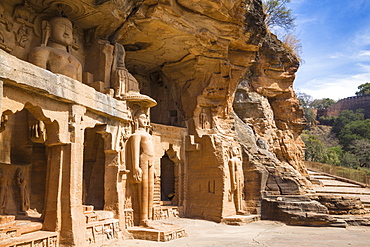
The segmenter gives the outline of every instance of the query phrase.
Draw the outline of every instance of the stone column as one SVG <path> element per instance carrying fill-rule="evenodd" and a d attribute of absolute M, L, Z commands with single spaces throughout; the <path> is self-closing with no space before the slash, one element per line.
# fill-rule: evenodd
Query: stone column
<path fill-rule="evenodd" d="M 84 129 L 81 125 L 86 108 L 78 105 L 73 105 L 71 110 L 70 121 L 70 126 L 71 143 L 67 145 L 63 149 L 62 179 L 61 200 L 61 218 L 62 220 L 60 236 L 60 246 L 84 246 L 88 244 L 85 240 L 86 222 L 83 210 L 82 201 L 83 161 L 83 157 Z"/>
<path fill-rule="evenodd" d="M 2 106 L 3 92 L 3 81 L 4 80 L 0 79 L 0 118 L 2 114 Z"/>
<path fill-rule="evenodd" d="M 124 189 L 122 185 L 122 179 L 120 174 L 119 165 L 119 155 L 117 151 L 113 150 L 105 150 L 105 166 L 104 189 L 104 199 L 105 203 L 104 206 L 104 210 L 110 211 L 114 212 L 116 217 L 120 220 L 120 226 L 121 230 L 124 230 Z"/>
<path fill-rule="evenodd" d="M 43 230 L 52 231 L 61 231 L 61 201 L 62 169 L 64 158 L 64 150 L 66 146 L 65 145 L 60 145 L 52 146 L 48 147 L 47 174 L 46 188 L 45 203 L 45 208 L 43 214 L 44 223 L 43 226 Z"/>

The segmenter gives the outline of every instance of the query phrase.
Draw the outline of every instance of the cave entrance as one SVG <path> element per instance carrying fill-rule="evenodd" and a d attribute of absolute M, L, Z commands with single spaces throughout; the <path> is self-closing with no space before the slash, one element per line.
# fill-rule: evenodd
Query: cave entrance
<path fill-rule="evenodd" d="M 175 163 L 169 158 L 167 154 L 165 154 L 161 159 L 161 185 L 160 183 L 161 191 L 161 200 L 163 203 L 163 205 L 170 204 L 175 195 Z"/>
<path fill-rule="evenodd" d="M 104 140 L 101 133 L 97 133 L 98 127 L 93 128 L 89 128 L 85 130 L 84 141 L 83 164 L 83 205 L 93 205 L 95 210 L 103 210 L 104 206 L 104 195 L 105 197 L 104 188 L 105 165 Z"/>
<path fill-rule="evenodd" d="M 26 108 L 14 114 L 3 114 L 2 118 L 3 122 L 2 128 L 0 128 L 0 215 L 14 215 L 16 219 L 31 219 L 39 220 L 44 209 L 45 203 L 47 168 L 47 148 L 44 144 L 46 140 L 46 126 L 44 122 L 39 120 L 30 112 Z"/>

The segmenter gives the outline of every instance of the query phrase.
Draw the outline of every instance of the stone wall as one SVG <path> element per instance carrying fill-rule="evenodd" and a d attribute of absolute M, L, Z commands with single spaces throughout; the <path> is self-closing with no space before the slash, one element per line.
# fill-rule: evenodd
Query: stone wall
<path fill-rule="evenodd" d="M 343 99 L 339 100 L 339 101 L 328 108 L 324 110 L 318 111 L 318 117 L 323 116 L 331 117 L 332 116 L 338 116 L 341 111 L 346 110 L 351 110 L 355 113 L 357 109 L 361 109 L 365 110 L 363 112 L 365 116 L 365 120 L 370 118 L 370 95 L 365 95 L 363 96 L 358 96 L 350 97 Z"/>

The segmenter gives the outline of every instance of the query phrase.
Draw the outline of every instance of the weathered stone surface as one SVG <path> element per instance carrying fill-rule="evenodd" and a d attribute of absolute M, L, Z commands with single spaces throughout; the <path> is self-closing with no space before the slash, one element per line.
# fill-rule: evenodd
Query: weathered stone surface
<path fill-rule="evenodd" d="M 11 0 L 0 4 L 0 167 L 2 171 L 0 181 L 0 210 L 11 215 L 36 218 L 45 230 L 60 233 L 57 240 L 61 246 L 81 246 L 106 242 L 123 235 L 131 237 L 127 229 L 139 224 L 147 230 L 155 220 L 172 215 L 199 217 L 219 222 L 229 216 L 261 212 L 261 201 L 268 196 L 302 195 L 311 188 L 303 163 L 303 144 L 299 137 L 304 125 L 303 113 L 292 87 L 294 78 L 299 62 L 276 37 L 266 31 L 261 1 L 257 0 L 143 0 L 25 1 Z M 300 216 L 318 206 L 317 213 L 322 213 L 324 206 L 315 202 L 287 203 L 285 207 L 293 209 L 293 214 L 282 210 L 281 217 L 296 217 L 296 222 L 308 219 L 319 222 L 321 216 Z M 167 240 L 183 235 L 183 229 L 176 231 L 158 231 L 153 234 Z M 9 184 L 12 179 L 19 182 L 14 188 Z M 14 192 L 6 194 L 4 188 Z M 45 246 L 54 246 L 55 241 Z M 332 222 L 329 218 L 321 222 Z"/>
<path fill-rule="evenodd" d="M 317 198 L 320 203 L 321 203 L 328 208 L 330 214 L 340 215 L 345 214 L 353 214 L 357 215 L 366 214 L 368 210 L 365 210 L 364 206 L 359 198 L 347 196 L 329 195 L 319 195 Z"/>
<path fill-rule="evenodd" d="M 329 213 L 328 209 L 317 201 L 311 200 L 307 197 L 301 196 L 299 197 L 286 197 L 264 198 L 262 201 L 262 219 L 277 220 L 293 225 L 323 226 L 347 227 L 345 221 L 339 220 L 328 214 Z"/>

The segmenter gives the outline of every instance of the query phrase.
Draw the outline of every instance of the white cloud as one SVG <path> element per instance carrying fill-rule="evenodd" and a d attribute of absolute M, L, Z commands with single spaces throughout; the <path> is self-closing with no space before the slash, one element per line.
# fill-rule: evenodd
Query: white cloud
<path fill-rule="evenodd" d="M 329 98 L 336 100 L 352 96 L 355 96 L 355 92 L 359 89 L 356 88 L 361 84 L 370 81 L 370 66 L 366 66 L 369 72 L 355 75 L 345 75 L 323 78 L 317 78 L 309 81 L 303 85 L 299 85 L 299 91 L 311 95 L 314 99 Z"/>
<path fill-rule="evenodd" d="M 370 56 L 370 51 L 368 50 L 363 50 L 359 52 L 358 56 L 362 57 L 363 56 Z"/>
<path fill-rule="evenodd" d="M 334 59 L 342 58 L 347 57 L 342 53 L 336 52 L 338 53 L 332 54 L 334 55 L 329 55 L 329 58 Z"/>

